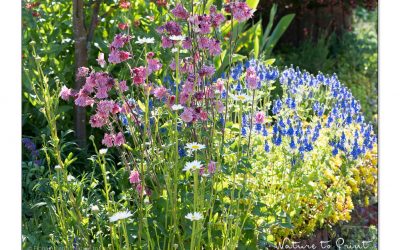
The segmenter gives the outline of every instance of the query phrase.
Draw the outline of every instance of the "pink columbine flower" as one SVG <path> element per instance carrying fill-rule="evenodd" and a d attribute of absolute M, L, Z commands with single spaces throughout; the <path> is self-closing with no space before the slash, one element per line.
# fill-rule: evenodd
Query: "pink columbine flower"
<path fill-rule="evenodd" d="M 129 182 L 132 184 L 139 184 L 141 180 L 140 179 L 140 175 L 138 171 L 136 170 L 132 171 L 131 172 L 129 178 Z"/>
<path fill-rule="evenodd" d="M 181 92 L 179 96 L 179 104 L 184 105 L 188 100 L 190 96 L 189 93 L 185 92 Z"/>
<path fill-rule="evenodd" d="M 219 26 L 224 22 L 225 18 L 223 14 L 221 13 L 217 13 L 217 11 L 216 6 L 212 5 L 210 8 L 210 14 L 212 26 L 215 28 Z"/>
<path fill-rule="evenodd" d="M 207 120 L 208 116 L 207 111 L 206 113 L 203 109 L 201 112 L 200 110 L 199 118 L 200 116 L 200 120 L 205 121 Z"/>
<path fill-rule="evenodd" d="M 209 45 L 210 39 L 204 36 L 203 36 L 199 38 L 198 47 L 201 49 L 208 49 Z"/>
<path fill-rule="evenodd" d="M 186 20 L 189 16 L 189 14 L 184 7 L 180 4 L 179 4 L 173 9 L 172 9 L 171 13 L 177 18 L 178 18 Z"/>
<path fill-rule="evenodd" d="M 97 110 L 99 114 L 105 117 L 108 117 L 109 113 L 111 113 L 113 109 L 115 102 L 111 100 L 101 100 L 97 105 Z"/>
<path fill-rule="evenodd" d="M 208 165 L 208 173 L 210 174 L 214 174 L 216 170 L 216 162 L 212 161 L 210 161 Z"/>
<path fill-rule="evenodd" d="M 99 55 L 97 59 L 96 60 L 101 67 L 104 68 L 104 67 L 106 63 L 106 61 L 104 59 L 104 53 L 99 53 Z"/>
<path fill-rule="evenodd" d="M 176 96 L 174 95 L 170 95 L 168 98 L 168 103 L 167 103 L 169 107 L 170 107 L 175 104 L 175 102 Z"/>
<path fill-rule="evenodd" d="M 173 44 L 172 40 L 171 40 L 168 38 L 164 36 L 162 36 L 161 40 L 162 44 L 161 45 L 164 49 L 166 48 L 170 48 L 174 45 Z"/>
<path fill-rule="evenodd" d="M 265 116 L 264 112 L 260 111 L 256 113 L 255 118 L 255 122 L 258 124 L 263 124 L 264 122 Z"/>
<path fill-rule="evenodd" d="M 128 27 L 128 24 L 124 23 L 119 23 L 118 26 L 119 29 L 124 30 Z"/>
<path fill-rule="evenodd" d="M 182 40 L 182 48 L 184 49 L 188 49 L 188 50 L 192 48 L 192 40 L 188 37 L 187 36 L 183 42 Z"/>
<path fill-rule="evenodd" d="M 234 19 L 235 19 L 239 22 L 243 22 L 247 20 L 253 16 L 254 10 L 249 7 L 246 2 L 233 2 L 228 5 L 227 6 L 225 10 L 229 13 L 231 13 Z"/>
<path fill-rule="evenodd" d="M 158 59 L 154 59 L 151 58 L 147 59 L 148 67 L 148 74 L 151 74 L 152 72 L 160 70 L 162 68 L 162 64 L 160 63 Z"/>
<path fill-rule="evenodd" d="M 187 123 L 188 123 L 192 122 L 194 118 L 192 110 L 188 108 L 185 108 L 183 112 L 180 116 L 183 121 Z"/>
<path fill-rule="evenodd" d="M 220 42 L 218 40 L 214 39 L 210 39 L 208 45 L 208 50 L 211 56 L 215 56 L 220 54 L 221 52 Z"/>
<path fill-rule="evenodd" d="M 120 132 L 115 136 L 114 141 L 114 145 L 116 146 L 120 146 L 124 144 L 125 143 L 125 139 L 123 134 L 121 133 L 123 132 Z"/>
<path fill-rule="evenodd" d="M 246 77 L 247 87 L 252 90 L 256 89 L 258 84 L 258 78 L 255 71 L 254 67 L 249 67 L 246 71 Z"/>
<path fill-rule="evenodd" d="M 124 79 L 124 81 L 119 82 L 119 89 L 123 92 L 128 91 L 129 89 L 127 85 L 127 83 Z"/>
<path fill-rule="evenodd" d="M 131 39 L 131 37 L 123 34 L 117 34 L 114 38 L 114 39 L 110 46 L 112 49 L 116 49 L 121 48 Z"/>
<path fill-rule="evenodd" d="M 79 67 L 78 69 L 77 76 L 80 77 L 85 77 L 87 76 L 89 72 L 89 68 L 85 67 Z"/>
<path fill-rule="evenodd" d="M 93 104 L 94 102 L 94 100 L 88 96 L 88 95 L 85 91 L 81 89 L 78 94 L 76 99 L 75 100 L 75 105 L 83 107 L 89 106 Z"/>
<path fill-rule="evenodd" d="M 210 77 L 215 73 L 215 69 L 214 66 L 210 65 L 212 66 L 209 66 L 205 65 L 200 69 L 199 74 L 202 77 Z"/>
<path fill-rule="evenodd" d="M 130 4 L 129 0 L 120 0 L 119 4 L 120 8 L 125 9 L 129 9 L 130 5 Z"/>
<path fill-rule="evenodd" d="M 106 133 L 105 133 L 103 138 L 102 140 L 102 144 L 108 147 L 112 147 L 113 145 L 114 139 L 114 135 Z"/>
<path fill-rule="evenodd" d="M 120 113 L 121 112 L 121 108 L 119 104 L 115 103 L 114 103 L 111 113 L 114 114 Z"/>
<path fill-rule="evenodd" d="M 218 113 L 222 114 L 224 112 L 225 108 L 223 103 L 221 102 L 223 101 L 218 100 L 216 103 L 216 108 Z"/>
<path fill-rule="evenodd" d="M 97 91 L 95 97 L 100 99 L 104 99 L 108 97 L 108 88 L 104 86 L 100 87 L 100 85 L 97 89 Z"/>
<path fill-rule="evenodd" d="M 71 95 L 71 89 L 67 88 L 64 84 L 64 87 L 63 85 L 60 92 L 60 96 L 63 100 L 68 101 Z"/>
<path fill-rule="evenodd" d="M 143 186 L 140 184 L 139 183 L 136 187 L 136 191 L 141 195 L 143 194 Z"/>
<path fill-rule="evenodd" d="M 158 99 L 160 100 L 164 98 L 164 95 L 165 97 L 167 93 L 167 89 L 163 86 L 161 87 L 159 87 L 155 88 L 154 92 L 154 96 Z"/>
<path fill-rule="evenodd" d="M 137 85 L 140 85 L 144 83 L 146 79 L 146 68 L 142 66 L 141 66 L 133 69 L 131 73 L 133 78 L 133 83 Z"/>
<path fill-rule="evenodd" d="M 131 56 L 129 52 L 124 51 L 120 51 L 116 49 L 111 49 L 111 53 L 109 55 L 108 61 L 113 64 L 117 64 L 125 61 L 131 58 Z"/>
<path fill-rule="evenodd" d="M 104 126 L 106 124 L 107 120 L 106 118 L 98 114 L 96 114 L 91 116 L 89 122 L 91 126 L 91 127 L 96 128 L 100 128 Z"/>
<path fill-rule="evenodd" d="M 223 92 L 225 83 L 223 79 L 219 78 L 216 83 L 216 89 L 221 93 Z"/>

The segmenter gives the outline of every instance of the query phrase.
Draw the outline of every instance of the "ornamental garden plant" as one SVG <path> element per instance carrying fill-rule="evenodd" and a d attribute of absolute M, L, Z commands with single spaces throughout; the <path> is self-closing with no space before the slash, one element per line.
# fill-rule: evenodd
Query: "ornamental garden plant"
<path fill-rule="evenodd" d="M 253 51 L 243 58 L 238 58 L 235 52 L 240 34 L 234 34 L 238 27 L 253 16 L 255 9 L 245 2 L 231 1 L 218 8 L 210 2 L 174 3 L 164 23 L 156 28 L 157 35 L 153 37 L 136 36 L 134 28 L 126 27 L 109 42 L 108 50 L 99 53 L 96 65 L 80 68 L 76 74 L 84 83 L 81 89 L 71 89 L 60 83 L 54 88 L 49 87 L 49 79 L 43 71 L 40 58 L 36 53 L 37 43 L 30 44 L 39 80 L 33 83 L 33 89 L 49 128 L 50 139 L 43 138 L 45 159 L 48 170 L 49 195 L 43 201 L 51 221 L 53 233 L 44 236 L 47 246 L 59 249 L 264 249 L 276 247 L 286 239 L 298 239 L 309 236 L 319 228 L 329 227 L 341 222 L 350 220 L 355 200 L 363 199 L 365 203 L 377 196 L 377 139 L 372 126 L 364 119 L 360 104 L 337 76 L 320 73 L 314 75 L 293 66 L 282 68 L 274 67 L 273 61 Z M 88 138 L 95 154 L 89 157 L 84 171 L 79 173 L 74 169 L 77 159 L 76 152 L 64 139 L 69 137 L 56 128 L 61 119 L 57 109 L 61 103 L 86 108 L 90 114 L 89 123 L 95 133 Z M 36 159 L 38 154 L 35 144 L 25 138 L 24 142 Z"/>

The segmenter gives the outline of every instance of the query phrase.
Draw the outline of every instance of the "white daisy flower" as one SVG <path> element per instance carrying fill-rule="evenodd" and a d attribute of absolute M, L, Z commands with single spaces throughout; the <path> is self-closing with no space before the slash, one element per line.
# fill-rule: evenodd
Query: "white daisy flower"
<path fill-rule="evenodd" d="M 173 35 L 169 37 L 170 40 L 175 41 L 184 41 L 185 40 L 185 36 L 180 35 L 176 36 L 177 35 Z"/>
<path fill-rule="evenodd" d="M 200 150 L 206 148 L 206 146 L 202 144 L 196 143 L 198 142 L 194 142 L 192 143 L 188 143 L 187 142 L 186 147 L 188 150 L 195 151 Z"/>
<path fill-rule="evenodd" d="M 56 171 L 61 170 L 61 166 L 60 165 L 56 165 L 54 168 Z"/>
<path fill-rule="evenodd" d="M 139 44 L 153 44 L 155 40 L 153 39 L 155 38 L 148 38 L 144 37 L 142 38 L 138 37 L 138 40 L 134 43 Z"/>
<path fill-rule="evenodd" d="M 198 170 L 200 169 L 202 165 L 200 161 L 194 160 L 196 161 L 188 162 L 186 163 L 183 169 L 183 171 L 191 171 Z"/>
<path fill-rule="evenodd" d="M 240 94 L 236 95 L 232 95 L 232 98 L 236 101 L 245 102 L 251 100 L 251 97 L 245 94 Z"/>
<path fill-rule="evenodd" d="M 128 211 L 118 212 L 112 215 L 109 219 L 110 222 L 114 222 L 120 220 L 122 220 L 128 218 L 132 216 L 132 213 L 131 212 L 127 210 Z"/>
<path fill-rule="evenodd" d="M 99 212 L 99 207 L 96 205 L 91 205 L 91 210 L 94 214 L 95 213 Z"/>
<path fill-rule="evenodd" d="M 191 221 L 197 221 L 203 219 L 202 213 L 201 215 L 199 212 L 195 212 L 193 213 L 188 213 L 185 217 L 185 218 L 190 220 Z"/>
<path fill-rule="evenodd" d="M 175 111 L 178 110 L 180 110 L 184 108 L 182 105 L 178 104 L 173 104 L 175 105 L 172 105 L 171 109 Z"/>
<path fill-rule="evenodd" d="M 68 175 L 67 177 L 67 181 L 70 182 L 75 180 L 75 177 L 71 175 Z"/>
<path fill-rule="evenodd" d="M 100 155 L 105 155 L 106 154 L 108 149 L 104 148 L 105 149 L 100 149 L 99 152 Z"/>

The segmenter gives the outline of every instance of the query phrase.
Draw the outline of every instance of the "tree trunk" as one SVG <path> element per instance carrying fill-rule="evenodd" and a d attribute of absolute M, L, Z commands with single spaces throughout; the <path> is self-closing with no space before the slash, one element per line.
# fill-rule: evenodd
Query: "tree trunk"
<path fill-rule="evenodd" d="M 75 71 L 76 73 L 78 68 L 83 66 L 87 66 L 88 62 L 87 39 L 87 34 L 85 26 L 84 5 L 83 0 L 73 0 L 73 28 L 75 44 Z M 84 107 L 80 107 L 75 105 L 75 129 L 77 141 L 78 145 L 82 148 L 86 147 L 87 138 L 86 133 L 86 111 Z M 79 90 L 84 84 L 84 79 L 78 79 L 75 75 L 75 84 L 74 86 L 75 90 Z"/>

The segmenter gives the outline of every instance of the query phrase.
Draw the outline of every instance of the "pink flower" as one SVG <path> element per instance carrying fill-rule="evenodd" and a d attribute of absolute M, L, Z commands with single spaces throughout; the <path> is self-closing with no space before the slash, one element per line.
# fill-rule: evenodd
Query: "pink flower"
<path fill-rule="evenodd" d="M 120 0 L 119 4 L 120 8 L 127 9 L 129 9 L 130 5 L 130 2 L 126 0 Z"/>
<path fill-rule="evenodd" d="M 140 85 L 144 83 L 146 79 L 146 68 L 142 66 L 141 66 L 133 69 L 131 73 L 133 78 L 133 83 L 137 85 Z"/>
<path fill-rule="evenodd" d="M 192 48 L 192 40 L 188 37 L 187 36 L 183 42 L 182 40 L 182 48 L 184 49 L 188 49 L 188 50 Z"/>
<path fill-rule="evenodd" d="M 210 16 L 206 15 L 193 15 L 195 16 L 190 16 L 188 19 L 189 23 L 192 24 L 193 30 L 194 32 L 202 34 L 207 34 L 211 32 L 211 21 Z"/>
<path fill-rule="evenodd" d="M 173 9 L 172 9 L 171 13 L 177 18 L 178 18 L 186 20 L 189 16 L 189 14 L 184 7 L 180 4 L 179 4 Z"/>
<path fill-rule="evenodd" d="M 75 100 L 75 105 L 83 107 L 92 105 L 94 102 L 94 100 L 88 96 L 86 92 L 84 90 L 80 90 L 78 94 L 76 99 Z"/>
<path fill-rule="evenodd" d="M 170 107 L 175 104 L 175 102 L 176 96 L 174 95 L 170 95 L 168 99 L 168 106 Z"/>
<path fill-rule="evenodd" d="M 173 21 L 171 21 L 167 22 L 164 26 L 165 26 L 165 30 L 169 35 L 169 36 L 173 35 L 178 36 L 182 34 L 181 32 L 181 28 L 179 24 Z"/>
<path fill-rule="evenodd" d="M 264 112 L 260 111 L 256 113 L 255 118 L 255 122 L 258 124 L 263 124 L 264 122 L 265 116 Z"/>
<path fill-rule="evenodd" d="M 90 116 L 90 120 L 89 122 L 91 126 L 91 127 L 96 128 L 100 128 L 104 126 L 106 124 L 107 120 L 106 118 L 98 114 L 97 114 Z"/>
<path fill-rule="evenodd" d="M 162 68 L 162 64 L 160 63 L 158 59 L 153 59 L 149 58 L 148 60 L 147 58 L 148 68 L 148 74 L 151 74 L 152 72 L 160 70 Z"/>
<path fill-rule="evenodd" d="M 108 117 L 109 113 L 111 113 L 114 107 L 114 101 L 110 100 L 103 100 L 99 102 L 97 106 L 97 110 L 99 114 L 105 117 Z"/>
<path fill-rule="evenodd" d="M 210 8 L 210 14 L 212 26 L 215 28 L 221 25 L 225 19 L 224 15 L 220 13 L 217 13 L 216 7 L 213 4 Z"/>
<path fill-rule="evenodd" d="M 173 46 L 173 44 L 172 40 L 171 40 L 168 38 L 164 36 L 163 35 L 161 39 L 162 43 L 161 45 L 165 50 L 165 48 L 169 48 Z"/>
<path fill-rule="evenodd" d="M 258 85 L 258 78 L 255 71 L 254 67 L 249 67 L 246 71 L 246 77 L 247 87 L 252 90 L 256 89 Z"/>
<path fill-rule="evenodd" d="M 203 36 L 199 38 L 199 40 L 198 45 L 200 49 L 207 49 L 209 47 L 209 43 L 210 39 L 206 37 Z"/>
<path fill-rule="evenodd" d="M 95 97 L 100 99 L 104 99 L 108 97 L 108 92 L 107 94 L 108 90 L 107 87 L 101 86 L 100 85 L 97 89 L 97 91 Z"/>
<path fill-rule="evenodd" d="M 125 143 L 125 139 L 123 134 L 121 133 L 123 132 L 120 132 L 115 136 L 114 141 L 114 145 L 116 146 L 120 146 L 124 144 Z"/>
<path fill-rule="evenodd" d="M 116 49 L 121 48 L 131 39 L 131 37 L 123 34 L 117 34 L 114 38 L 114 39 L 110 46 L 112 49 Z"/>
<path fill-rule="evenodd" d="M 210 77 L 215 73 L 215 69 L 214 66 L 211 65 L 211 66 L 204 65 L 200 70 L 199 73 L 201 77 Z"/>
<path fill-rule="evenodd" d="M 179 104 L 184 105 L 189 98 L 189 94 L 186 92 L 181 92 L 179 96 Z"/>
<path fill-rule="evenodd" d="M 159 87 L 155 88 L 154 92 L 154 96 L 158 99 L 160 100 L 164 98 L 164 95 L 165 97 L 167 93 L 167 89 L 163 86 L 161 87 Z"/>
<path fill-rule="evenodd" d="M 187 123 L 189 123 L 193 121 L 193 119 L 194 119 L 192 110 L 188 108 L 185 108 L 183 113 L 180 116 L 183 121 Z"/>
<path fill-rule="evenodd" d="M 135 171 L 131 171 L 129 178 L 129 182 L 132 184 L 139 184 L 141 180 L 140 179 L 140 175 L 138 171 L 134 170 Z"/>
<path fill-rule="evenodd" d="M 254 10 L 249 7 L 246 2 L 231 2 L 225 9 L 227 12 L 232 14 L 233 18 L 237 20 L 239 22 L 243 22 L 247 20 L 253 16 L 253 14 Z"/>
<path fill-rule="evenodd" d="M 65 85 L 61 88 L 60 95 L 61 99 L 66 100 L 64 101 L 68 101 L 71 95 L 71 89 L 67 88 Z"/>
<path fill-rule="evenodd" d="M 119 83 L 119 89 L 123 92 L 130 90 L 129 89 L 125 80 L 120 82 Z"/>
<path fill-rule="evenodd" d="M 96 60 L 101 67 L 104 68 L 104 67 L 106 63 L 106 61 L 104 59 L 104 53 L 99 53 L 99 55 L 97 59 Z"/>
<path fill-rule="evenodd" d="M 214 174 L 216 170 L 216 163 L 214 161 L 210 161 L 208 165 L 208 173 L 210 174 Z"/>
<path fill-rule="evenodd" d="M 211 56 L 215 56 L 220 54 L 221 52 L 220 42 L 218 40 L 214 39 L 210 39 L 208 46 L 208 50 Z"/>
<path fill-rule="evenodd" d="M 124 23 L 119 23 L 118 26 L 119 29 L 124 30 L 128 27 L 128 24 Z"/>
<path fill-rule="evenodd" d="M 216 83 L 216 89 L 221 93 L 222 93 L 224 89 L 224 85 L 225 83 L 223 79 L 219 78 Z"/>
<path fill-rule="evenodd" d="M 201 110 L 199 116 L 202 121 L 206 121 L 208 117 L 207 111 L 206 113 L 203 109 L 202 112 Z"/>
<path fill-rule="evenodd" d="M 218 100 L 216 103 L 216 108 L 218 113 L 222 114 L 224 112 L 225 108 L 223 103 L 221 102 L 223 101 Z"/>
<path fill-rule="evenodd" d="M 111 112 L 113 113 L 111 114 L 116 114 L 121 112 L 121 108 L 116 102 L 113 107 Z"/>
<path fill-rule="evenodd" d="M 131 58 L 131 56 L 129 52 L 123 51 L 119 51 L 119 58 L 121 62 L 125 61 Z"/>
<path fill-rule="evenodd" d="M 108 61 L 111 63 L 115 64 L 123 62 L 131 58 L 131 56 L 129 52 L 116 50 L 117 49 L 112 49 L 110 54 L 109 55 Z"/>
<path fill-rule="evenodd" d="M 143 192 L 143 188 L 141 184 L 139 184 L 136 186 L 136 190 L 142 197 Z"/>
<path fill-rule="evenodd" d="M 193 94 L 194 92 L 194 84 L 192 82 L 188 81 L 186 81 L 184 85 L 182 87 L 182 92 L 188 93 L 189 94 Z"/>
<path fill-rule="evenodd" d="M 89 72 L 89 68 L 85 67 L 80 67 L 78 68 L 77 77 L 85 77 L 87 76 Z"/>
<path fill-rule="evenodd" d="M 114 139 L 114 135 L 106 133 L 105 132 L 104 137 L 102 141 L 102 144 L 108 147 L 112 147 L 113 145 Z"/>

